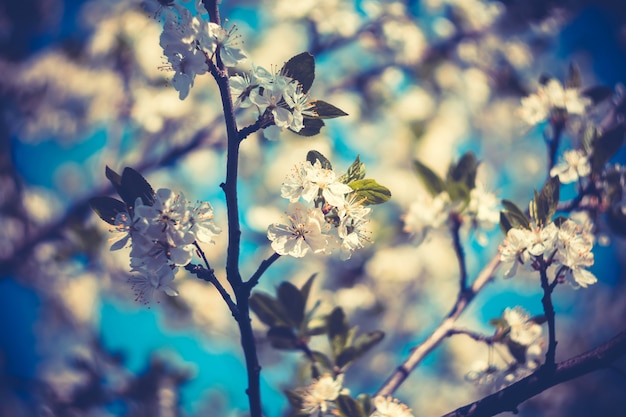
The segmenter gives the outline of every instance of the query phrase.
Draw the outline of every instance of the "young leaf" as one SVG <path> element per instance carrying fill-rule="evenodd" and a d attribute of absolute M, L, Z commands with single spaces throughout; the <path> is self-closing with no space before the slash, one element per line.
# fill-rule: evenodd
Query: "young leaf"
<path fill-rule="evenodd" d="M 126 213 L 127 209 L 126 205 L 122 201 L 109 197 L 94 197 L 89 200 L 89 204 L 94 212 L 103 220 L 111 225 L 115 225 L 115 219 L 118 213 Z"/>
<path fill-rule="evenodd" d="M 281 69 L 281 73 L 290 77 L 298 81 L 302 85 L 302 89 L 304 93 L 308 92 L 312 85 L 315 77 L 315 61 L 313 55 L 307 52 L 303 52 L 293 57 L 287 61 Z"/>
<path fill-rule="evenodd" d="M 475 186 L 475 181 L 479 162 L 476 158 L 473 152 L 469 151 L 463 155 L 456 165 L 451 165 L 447 177 L 448 183 L 455 182 L 464 184 L 471 191 Z"/>
<path fill-rule="evenodd" d="M 372 406 L 372 402 L 371 397 L 367 394 L 360 394 L 357 396 L 357 400 L 359 401 L 362 408 L 365 416 L 369 416 L 371 415 L 373 411 Z"/>
<path fill-rule="evenodd" d="M 508 339 L 507 344 L 508 349 L 511 354 L 519 364 L 526 364 L 526 355 L 527 347 L 512 341 Z"/>
<path fill-rule="evenodd" d="M 516 204 L 511 201 L 505 199 L 502 200 L 503 210 L 501 213 L 501 219 L 504 215 L 508 221 L 513 229 L 520 226 L 529 230 L 531 229 L 530 221 L 526 215 Z"/>
<path fill-rule="evenodd" d="M 290 321 L 294 326 L 299 327 L 304 319 L 304 311 L 305 309 L 303 297 L 299 289 L 289 282 L 282 282 L 279 286 L 277 291 L 278 299 L 287 314 Z"/>
<path fill-rule="evenodd" d="M 321 129 L 325 124 L 322 119 L 314 118 L 304 118 L 303 123 L 304 127 L 299 131 L 291 130 L 299 136 L 308 137 L 314 136 L 320 133 Z"/>
<path fill-rule="evenodd" d="M 353 181 L 348 184 L 363 201 L 363 205 L 381 204 L 387 201 L 391 198 L 391 193 L 389 189 L 379 184 L 374 179 L 361 179 Z"/>
<path fill-rule="evenodd" d="M 135 204 L 135 200 L 140 197 L 144 205 L 153 205 L 155 200 L 154 199 L 155 192 L 150 185 L 140 173 L 130 167 L 126 167 L 122 174 L 121 181 L 121 185 L 124 192 L 131 201 L 127 201 L 123 196 L 121 196 L 130 208 Z"/>
<path fill-rule="evenodd" d="M 592 100 L 593 104 L 597 104 L 609 98 L 613 95 L 613 89 L 609 87 L 598 85 L 600 86 L 594 86 L 587 88 L 581 92 L 581 96 L 582 95 Z"/>
<path fill-rule="evenodd" d="M 306 307 L 313 282 L 315 280 L 317 273 L 313 273 L 309 278 L 303 285 L 300 290 L 301 295 L 303 304 Z"/>
<path fill-rule="evenodd" d="M 360 160 L 360 156 L 359 158 L 358 154 L 355 160 L 348 169 L 346 173 L 337 180 L 345 184 L 349 183 L 356 180 L 360 180 L 364 178 L 366 172 L 365 165 Z"/>
<path fill-rule="evenodd" d="M 582 85 L 582 80 L 579 67 L 575 63 L 571 62 L 569 68 L 568 75 L 565 82 L 565 88 L 580 88 Z"/>
<path fill-rule="evenodd" d="M 250 297 L 249 304 L 251 309 L 263 323 L 269 326 L 282 325 L 288 325 L 289 321 L 285 316 L 287 315 L 282 306 L 276 299 L 262 292 L 256 292 Z"/>
<path fill-rule="evenodd" d="M 427 166 L 423 164 L 419 161 L 415 159 L 414 164 L 418 175 L 422 180 L 427 189 L 433 197 L 437 195 L 446 190 L 446 185 L 442 178 L 433 171 Z"/>
<path fill-rule="evenodd" d="M 357 351 L 353 346 L 349 346 L 341 351 L 336 358 L 335 363 L 337 367 L 342 368 L 350 362 L 357 358 Z"/>
<path fill-rule="evenodd" d="M 621 123 L 595 140 L 593 146 L 594 151 L 591 160 L 592 173 L 597 174 L 601 173 L 605 165 L 617 152 L 623 144 L 626 131 L 625 123 Z"/>
<path fill-rule="evenodd" d="M 316 116 L 322 119 L 328 119 L 340 117 L 349 115 L 348 114 L 331 104 L 321 100 L 316 100 L 311 103 L 313 106 L 312 110 L 315 112 Z"/>
<path fill-rule="evenodd" d="M 333 369 L 333 364 L 331 360 L 324 354 L 318 351 L 311 351 L 311 354 L 317 363 L 319 365 L 320 365 L 329 371 Z"/>
<path fill-rule="evenodd" d="M 323 155 L 319 152 L 314 150 L 312 150 L 307 153 L 306 160 L 312 164 L 313 165 L 315 165 L 315 162 L 319 160 L 320 164 L 321 162 L 321 167 L 324 169 L 332 170 L 332 166 L 329 160 Z"/>
<path fill-rule="evenodd" d="M 331 313 L 327 318 L 327 323 L 328 337 L 331 343 L 333 354 L 336 357 L 342 352 L 345 347 L 349 330 L 349 326 L 346 317 L 341 307 L 335 307 Z"/>
<path fill-rule="evenodd" d="M 374 346 L 380 342 L 384 337 L 384 332 L 379 330 L 365 333 L 358 336 L 354 341 L 353 346 L 357 351 L 357 356 L 361 356 L 368 351 Z"/>
<path fill-rule="evenodd" d="M 542 227 L 545 226 L 555 213 L 559 202 L 560 184 L 558 175 L 547 180 L 540 193 L 535 192 L 535 198 L 531 201 L 530 208 L 530 213 L 537 225 Z"/>
<path fill-rule="evenodd" d="M 365 415 L 360 403 L 348 395 L 340 395 L 337 399 L 337 406 L 341 417 L 364 417 Z"/>
<path fill-rule="evenodd" d="M 297 339 L 291 327 L 279 326 L 272 326 L 268 331 L 267 336 L 272 346 L 277 349 L 284 350 L 297 350 L 300 348 L 297 343 Z"/>

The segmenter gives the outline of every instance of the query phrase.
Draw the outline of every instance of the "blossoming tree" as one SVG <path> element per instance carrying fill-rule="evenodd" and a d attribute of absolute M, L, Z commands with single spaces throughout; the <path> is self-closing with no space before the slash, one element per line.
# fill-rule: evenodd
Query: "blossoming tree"
<path fill-rule="evenodd" d="M 30 275 L 23 258 L 31 256 L 40 267 L 67 250 L 65 265 L 81 252 L 103 263 L 98 273 L 109 277 L 114 292 L 130 291 L 142 309 L 186 312 L 194 326 L 228 334 L 240 344 L 246 372 L 236 383 L 247 398 L 247 413 L 254 417 L 272 414 L 262 391 L 264 360 L 290 365 L 295 375 L 281 391 L 293 414 L 313 416 L 402 417 L 450 411 L 446 416 L 489 416 L 511 410 L 547 389 L 612 364 L 626 354 L 626 332 L 562 356 L 562 342 L 574 328 L 558 305 L 561 296 L 592 291 L 604 278 L 595 265 L 597 243 L 619 247 L 626 225 L 623 167 L 614 163 L 626 136 L 624 87 L 584 86 L 579 68 L 573 64 L 562 78 L 542 75 L 534 91 L 507 101 L 505 126 L 519 120 L 526 132 L 541 130 L 543 142 L 528 150 L 522 171 L 510 171 L 516 158 L 489 141 L 451 158 L 449 154 L 464 133 L 453 133 L 463 117 L 479 119 L 484 111 L 494 112 L 483 120 L 485 133 L 500 133 L 492 119 L 501 111 L 485 91 L 494 56 L 508 56 L 508 65 L 523 70 L 528 53 L 523 43 L 489 40 L 497 19 L 507 17 L 502 5 L 477 1 L 425 2 L 433 16 L 431 47 L 413 16 L 411 6 L 398 2 L 362 2 L 352 14 L 348 2 L 325 1 L 293 6 L 277 0 L 275 14 L 307 25 L 310 45 L 267 67 L 261 41 L 255 46 L 249 27 L 240 31 L 219 15 L 229 6 L 214 0 L 146 0 L 134 5 L 112 5 L 98 25 L 116 28 L 95 32 L 86 49 L 95 62 L 111 51 L 116 58 L 114 84 L 129 96 L 112 98 L 114 116 L 84 110 L 85 124 L 92 126 L 110 118 L 126 122 L 133 144 L 120 132 L 117 155 L 104 155 L 97 163 L 108 183 L 67 209 L 68 215 L 49 222 L 7 249 L 2 266 L 13 275 Z M 192 378 L 155 361 L 141 377 L 118 376 L 124 383 L 107 383 L 107 366 L 120 373 L 120 361 L 100 347 L 76 362 L 80 381 L 72 384 L 45 374 L 52 395 L 41 403 L 53 415 L 75 415 L 122 404 L 129 415 L 156 415 L 177 415 L 176 387 Z M 416 368 L 428 358 L 446 361 L 435 349 L 454 358 L 453 392 L 463 396 L 453 400 L 438 392 L 440 401 L 428 401 L 437 389 L 411 382 Z M 526 306 L 501 302 L 497 313 L 487 317 L 490 330 L 466 314 L 496 282 L 510 292 L 532 287 Z M 189 172 L 197 186 L 178 186 L 179 175 L 149 177 L 150 170 L 173 163 L 208 148 Z M 412 83 L 419 77 L 431 77 L 441 94 L 438 111 L 454 122 L 450 124 L 433 110 L 433 98 Z M 49 122 L 39 107 L 27 127 L 15 126 L 17 134 L 34 137 Z M 38 88 L 36 77 L 22 69 L 11 99 L 22 105 L 21 89 Z M 358 58 L 380 55 L 376 65 L 350 73 L 368 60 L 334 61 L 356 43 Z M 490 190 L 503 185 L 492 179 L 498 171 L 522 182 L 522 193 L 509 186 L 497 193 Z M 139 58 L 154 49 L 164 59 L 154 76 Z M 97 256 L 89 251 L 101 240 L 103 225 L 114 235 L 105 246 L 113 252 Z M 92 105 L 104 92 L 78 89 L 71 94 Z M 401 120 L 392 130 L 375 128 L 377 117 Z M 188 201 L 182 188 L 192 188 L 212 201 Z M 603 319 L 605 333 L 614 332 L 620 311 Z M 88 204 L 103 222 L 90 228 L 84 212 Z M 378 138 L 365 144 L 333 145 L 332 137 L 348 144 L 370 134 Z M 358 121 L 327 137 L 323 133 L 353 117 Z M 450 50 L 461 63 L 458 67 L 440 60 Z M 446 95 L 466 96 L 468 109 Z M 141 38 L 139 23 L 154 32 Z M 214 317 L 220 309 L 228 312 L 219 324 Z M 65 270 L 51 269 L 47 274 L 64 277 Z M 266 171 L 282 178 L 262 181 Z M 59 81 L 47 80 L 45 88 L 59 87 Z M 433 379 L 451 371 L 438 367 Z M 487 391 L 472 395 L 475 384 Z M 202 301 L 194 305 L 193 294 L 201 294 Z M 72 217 L 82 218 L 79 226 L 72 226 Z M 522 89 L 510 79 L 510 89 Z M 115 267 L 106 263 L 117 255 Z M 250 41 L 255 55 L 245 50 Z M 87 271 L 91 262 L 78 263 Z"/>

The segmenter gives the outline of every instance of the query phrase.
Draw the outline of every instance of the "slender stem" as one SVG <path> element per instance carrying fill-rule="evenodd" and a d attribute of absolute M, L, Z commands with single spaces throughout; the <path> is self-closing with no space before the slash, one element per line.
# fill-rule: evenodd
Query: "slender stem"
<path fill-rule="evenodd" d="M 276 260 L 280 258 L 281 255 L 277 253 L 273 253 L 269 258 L 261 262 L 258 268 L 248 281 L 245 282 L 245 286 L 250 292 L 253 287 L 257 285 L 259 280 L 263 274 Z"/>
<path fill-rule="evenodd" d="M 478 342 L 482 342 L 486 343 L 490 345 L 494 342 L 494 336 L 487 336 L 470 330 L 457 328 L 453 328 L 448 331 L 447 336 L 460 335 L 465 335 L 469 337 Z"/>
<path fill-rule="evenodd" d="M 458 261 L 459 267 L 459 289 L 460 293 L 466 292 L 467 287 L 467 271 L 464 253 L 462 245 L 460 239 L 460 228 L 462 224 L 462 220 L 460 214 L 453 213 L 451 216 L 452 223 L 451 228 L 454 249 Z"/>
<path fill-rule="evenodd" d="M 393 394 L 406 379 L 418 364 L 448 336 L 456 321 L 478 292 L 490 281 L 499 262 L 499 254 L 492 258 L 490 262 L 483 268 L 471 286 L 466 291 L 461 293 L 458 299 L 446 317 L 439 325 L 426 339 L 413 349 L 408 358 L 400 365 L 396 368 L 380 388 L 375 395 L 389 396 Z"/>
<path fill-rule="evenodd" d="M 186 270 L 196 275 L 200 279 L 212 283 L 216 288 L 226 303 L 235 319 L 239 318 L 239 311 L 237 305 L 233 301 L 229 294 L 221 284 L 215 275 L 213 269 L 206 269 L 200 265 L 195 265 L 191 263 L 185 266 Z"/>
<path fill-rule="evenodd" d="M 259 117 L 253 124 L 241 129 L 239 132 L 239 141 L 245 140 L 248 136 L 257 131 L 261 129 L 265 128 L 274 124 L 273 116 L 269 113 L 271 117 L 267 117 L 265 114 Z"/>
<path fill-rule="evenodd" d="M 556 346 L 557 344 L 555 332 L 555 313 L 553 304 L 551 299 L 551 295 L 557 281 L 556 280 L 550 285 L 547 275 L 547 271 L 548 263 L 543 260 L 541 257 L 539 260 L 540 267 L 539 269 L 541 281 L 541 285 L 544 292 L 542 299 L 542 303 L 548 327 L 548 349 L 546 353 L 546 360 L 544 366 L 549 369 L 554 369 L 555 363 Z"/>
<path fill-rule="evenodd" d="M 554 386 L 600 369 L 609 367 L 615 360 L 626 355 L 626 331 L 620 333 L 608 342 L 590 351 L 555 365 L 553 372 L 547 372 L 544 367 L 539 368 L 536 372 L 517 382 L 495 393 L 473 403 L 464 406 L 452 412 L 446 414 L 442 417 L 487 417 L 508 411 L 517 413 L 517 405 Z"/>
<path fill-rule="evenodd" d="M 228 242 L 226 266 L 227 279 L 234 291 L 239 313 L 237 319 L 241 337 L 241 343 L 245 359 L 248 378 L 248 387 L 246 391 L 248 397 L 251 417 L 262 417 L 262 410 L 260 390 L 260 374 L 261 368 L 258 360 L 256 344 L 251 324 L 249 300 L 250 291 L 243 283 L 239 269 L 241 234 L 239 215 L 237 185 L 240 140 L 230 91 L 228 73 L 220 59 L 217 51 L 217 65 L 207 56 L 207 62 L 209 69 L 219 88 L 227 134 L 227 154 L 226 181 L 221 186 L 225 194 L 227 208 L 228 230 Z M 215 0 L 203 0 L 213 23 L 221 24 L 217 5 Z"/>

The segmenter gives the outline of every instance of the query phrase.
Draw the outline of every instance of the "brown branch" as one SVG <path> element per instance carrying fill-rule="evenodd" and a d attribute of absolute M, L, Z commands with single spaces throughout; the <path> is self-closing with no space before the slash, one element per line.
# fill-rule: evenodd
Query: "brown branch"
<path fill-rule="evenodd" d="M 466 405 L 441 417 L 489 417 L 506 411 L 517 412 L 517 405 L 552 387 L 600 369 L 608 367 L 618 358 L 626 355 L 626 331 L 623 331 L 606 343 L 590 351 L 557 364 L 554 371 L 547 371 L 543 367 L 534 373 L 510 386 L 471 404 Z"/>
<path fill-rule="evenodd" d="M 499 253 L 490 260 L 490 261 L 482 270 L 469 289 L 460 293 L 456 302 L 446 317 L 440 324 L 424 341 L 414 348 L 408 358 L 400 365 L 396 369 L 388 378 L 377 392 L 375 396 L 391 396 L 406 379 L 418 364 L 448 336 L 456 321 L 472 300 L 477 293 L 491 280 L 495 270 L 499 263 Z"/>
<path fill-rule="evenodd" d="M 539 259 L 541 284 L 543 291 L 542 303 L 548 327 L 548 348 L 546 354 L 546 360 L 544 366 L 546 369 L 554 369 L 555 363 L 556 347 L 557 343 L 556 339 L 555 320 L 555 312 L 551 297 L 554 287 L 554 286 L 550 284 L 547 275 L 547 271 L 548 263 L 541 258 Z M 554 283 L 557 282 L 555 277 Z"/>

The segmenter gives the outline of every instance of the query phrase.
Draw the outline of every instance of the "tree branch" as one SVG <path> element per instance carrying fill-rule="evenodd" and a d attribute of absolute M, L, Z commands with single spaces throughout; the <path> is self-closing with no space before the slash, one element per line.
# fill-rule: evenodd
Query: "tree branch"
<path fill-rule="evenodd" d="M 534 373 L 506 388 L 473 403 L 464 406 L 441 417 L 486 417 L 495 415 L 505 411 L 517 412 L 517 405 L 554 386 L 600 369 L 609 367 L 613 361 L 622 356 L 626 355 L 626 331 L 623 331 L 606 343 L 590 351 L 557 364 L 553 372 L 549 371 L 542 367 Z"/>
<path fill-rule="evenodd" d="M 547 271 L 548 263 L 542 259 L 539 259 L 540 267 L 539 271 L 541 280 L 541 285 L 544 293 L 542 299 L 542 303 L 548 327 L 548 348 L 546 354 L 546 360 L 543 366 L 548 369 L 554 369 L 555 364 L 556 344 L 557 346 L 555 330 L 555 313 L 553 304 L 551 298 L 551 296 L 554 286 L 550 285 L 547 275 Z"/>
<path fill-rule="evenodd" d="M 464 292 L 461 292 L 455 304 L 444 320 L 440 324 L 424 341 L 414 348 L 408 358 L 400 365 L 396 369 L 388 378 L 377 392 L 375 396 L 391 396 L 396 390 L 406 379 L 418 364 L 448 336 L 458 318 L 466 308 L 478 292 L 491 280 L 495 270 L 499 263 L 499 253 L 490 260 L 490 261 L 480 272 L 470 288 Z"/>
<path fill-rule="evenodd" d="M 281 255 L 277 253 L 273 253 L 269 258 L 261 262 L 258 268 L 249 280 L 244 283 L 244 284 L 248 291 L 249 294 L 253 287 L 257 285 L 259 280 L 262 275 L 276 260 L 280 258 Z"/>

